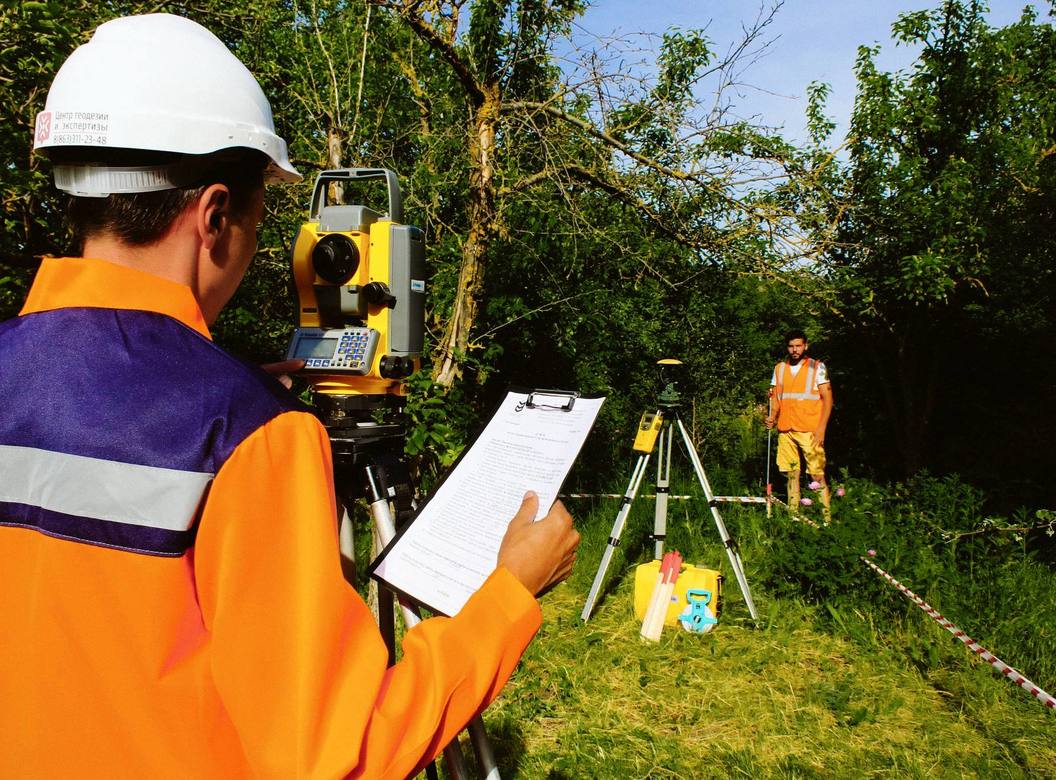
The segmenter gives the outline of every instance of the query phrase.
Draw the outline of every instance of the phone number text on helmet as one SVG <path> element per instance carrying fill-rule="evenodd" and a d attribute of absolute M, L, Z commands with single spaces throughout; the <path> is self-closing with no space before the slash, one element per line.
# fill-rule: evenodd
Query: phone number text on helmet
<path fill-rule="evenodd" d="M 55 145 L 108 145 L 109 141 L 109 136 L 105 134 L 77 133 L 61 133 L 53 136 Z"/>
<path fill-rule="evenodd" d="M 67 111 L 65 112 L 55 112 L 51 135 L 54 144 L 77 144 L 104 145 L 108 143 L 110 127 L 110 114 L 105 112 L 93 112 Z"/>

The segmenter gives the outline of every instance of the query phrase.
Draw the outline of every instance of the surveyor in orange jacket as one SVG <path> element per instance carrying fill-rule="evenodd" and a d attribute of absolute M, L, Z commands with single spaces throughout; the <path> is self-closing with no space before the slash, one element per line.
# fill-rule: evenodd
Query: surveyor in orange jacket
<path fill-rule="evenodd" d="M 772 401 L 770 413 L 766 420 L 767 428 L 778 428 L 777 466 L 787 477 L 789 507 L 794 508 L 800 503 L 801 453 L 812 481 L 811 486 L 819 491 L 826 520 L 830 518 L 830 490 L 825 478 L 825 436 L 833 405 L 833 395 L 825 364 L 808 356 L 809 344 L 803 330 L 793 330 L 786 335 L 788 360 L 777 364 L 772 377 Z"/>
<path fill-rule="evenodd" d="M 208 328 L 236 289 L 255 252 L 265 182 L 299 179 L 272 124 L 270 108 L 252 76 L 211 32 L 179 16 L 153 15 L 110 21 L 69 58 L 56 78 L 36 125 L 35 147 L 52 157 L 57 186 L 71 194 L 70 220 L 83 241 L 82 257 L 44 260 L 20 316 L 0 326 L 0 569 L 5 577 L 0 593 L 0 778 L 400 778 L 416 772 L 498 695 L 542 620 L 534 595 L 569 575 L 579 537 L 560 503 L 534 523 L 538 500 L 530 493 L 505 534 L 492 575 L 455 617 L 429 619 L 405 634 L 402 659 L 393 668 L 370 611 L 341 575 L 329 441 L 319 421 L 274 378 L 215 347 Z"/>

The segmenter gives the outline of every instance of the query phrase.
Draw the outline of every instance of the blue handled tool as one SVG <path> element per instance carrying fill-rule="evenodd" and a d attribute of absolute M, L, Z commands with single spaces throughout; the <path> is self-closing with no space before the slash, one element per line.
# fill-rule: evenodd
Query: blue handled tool
<path fill-rule="evenodd" d="M 688 605 L 680 614 L 678 619 L 685 630 L 694 633 L 705 633 L 711 630 L 718 622 L 709 606 L 712 598 L 712 591 L 701 589 L 689 589 L 686 594 Z"/>

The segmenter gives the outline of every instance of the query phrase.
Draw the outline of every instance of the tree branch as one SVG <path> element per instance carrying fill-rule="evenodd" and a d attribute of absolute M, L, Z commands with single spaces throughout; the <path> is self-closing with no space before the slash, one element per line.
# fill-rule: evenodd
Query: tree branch
<path fill-rule="evenodd" d="M 419 12 L 420 0 L 403 0 L 403 2 L 393 2 L 385 0 L 370 0 L 377 6 L 396 12 L 422 40 L 437 52 L 451 67 L 473 105 L 478 108 L 485 101 L 485 92 L 469 66 L 456 50 L 453 44 L 444 38 Z"/>

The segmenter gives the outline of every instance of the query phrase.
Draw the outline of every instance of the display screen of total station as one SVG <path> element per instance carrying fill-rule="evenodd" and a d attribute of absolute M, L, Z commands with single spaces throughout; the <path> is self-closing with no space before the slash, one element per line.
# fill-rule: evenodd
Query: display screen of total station
<path fill-rule="evenodd" d="M 338 338 L 324 338 L 302 337 L 298 343 L 297 349 L 294 357 L 299 358 L 313 358 L 318 357 L 327 358 L 332 357 L 338 342 Z"/>

